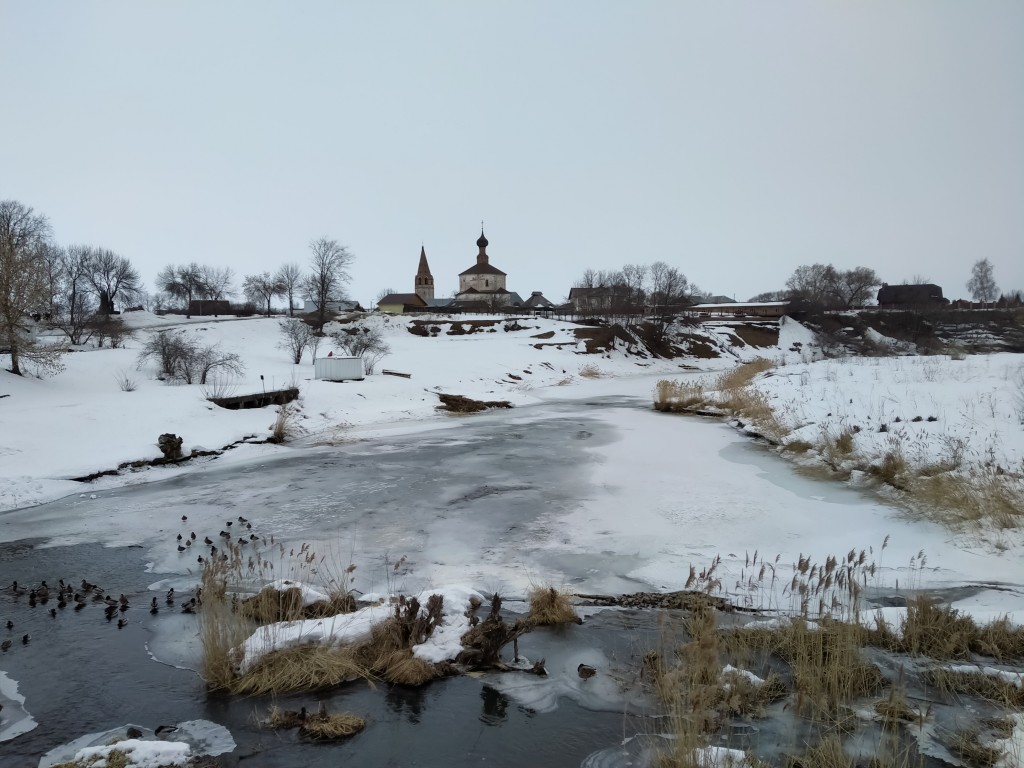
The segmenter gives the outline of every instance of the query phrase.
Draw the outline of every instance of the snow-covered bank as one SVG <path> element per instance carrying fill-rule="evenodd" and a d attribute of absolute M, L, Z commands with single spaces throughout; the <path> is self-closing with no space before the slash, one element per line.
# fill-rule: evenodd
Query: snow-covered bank
<path fill-rule="evenodd" d="M 529 317 L 507 322 L 492 316 L 439 321 L 438 329 L 468 328 L 470 322 L 488 323 L 473 333 L 443 331 L 434 336 L 410 334 L 411 319 L 371 315 L 365 322 L 381 329 L 392 351 L 382 366 L 411 374 L 411 379 L 374 374 L 359 382 L 336 383 L 314 380 L 309 354 L 295 366 L 280 347 L 279 318 L 197 319 L 171 326 L 170 319 L 139 312 L 124 315 L 125 322 L 138 330 L 125 348 L 76 351 L 65 356 L 66 371 L 46 380 L 0 373 L 0 510 L 33 505 L 83 490 L 70 479 L 116 468 L 122 463 L 159 457 L 156 437 L 167 432 L 183 436 L 185 454 L 194 449 L 216 450 L 245 439 L 263 441 L 270 435 L 278 408 L 231 410 L 216 407 L 206 399 L 207 387 L 160 382 L 152 365 L 137 369 L 138 350 L 151 332 L 181 328 L 205 345 L 216 344 L 241 356 L 246 372 L 230 385 L 228 394 L 258 393 L 297 384 L 302 392 L 293 426 L 298 445 L 332 444 L 346 439 L 358 428 L 414 429 L 417 422 L 441 423 L 450 416 L 437 413 L 438 391 L 487 400 L 502 399 L 519 406 L 537 401 L 537 390 L 560 386 L 585 397 L 588 385 L 605 377 L 634 377 L 679 371 L 679 361 L 642 357 L 620 339 L 606 354 L 585 354 L 585 343 L 576 338 L 577 324 Z M 104 480 L 98 487 L 166 477 L 183 469 L 159 467 Z M 322 356 L 334 351 L 328 337 L 317 352 Z M 708 366 L 732 364 L 729 359 L 702 361 Z M 118 381 L 131 380 L 134 391 L 123 391 Z M 288 450 L 266 445 L 260 452 Z M 8 364 L 0 354 L 0 368 Z"/>

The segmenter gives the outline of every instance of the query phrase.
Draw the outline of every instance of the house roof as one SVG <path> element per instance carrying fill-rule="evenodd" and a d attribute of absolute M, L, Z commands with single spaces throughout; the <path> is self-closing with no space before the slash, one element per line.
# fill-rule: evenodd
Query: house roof
<path fill-rule="evenodd" d="M 536 291 L 531 293 L 531 296 L 522 304 L 527 307 L 549 307 L 554 306 L 552 302 L 543 296 L 542 292 Z"/>
<path fill-rule="evenodd" d="M 613 292 L 613 288 L 605 286 L 597 287 L 576 287 L 570 288 L 569 299 L 593 296 L 600 296 L 611 295 Z"/>
<path fill-rule="evenodd" d="M 506 273 L 488 263 L 477 263 L 460 273 L 460 275 L 479 274 L 506 275 Z"/>
<path fill-rule="evenodd" d="M 378 306 L 385 305 L 396 305 L 394 304 L 421 306 L 427 306 L 427 303 L 417 293 L 395 293 L 393 294 L 388 294 L 378 301 Z"/>

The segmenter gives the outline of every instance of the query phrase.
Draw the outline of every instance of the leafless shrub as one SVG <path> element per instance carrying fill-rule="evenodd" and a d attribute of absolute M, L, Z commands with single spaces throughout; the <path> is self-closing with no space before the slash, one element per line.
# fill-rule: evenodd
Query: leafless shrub
<path fill-rule="evenodd" d="M 154 333 L 144 342 L 137 357 L 139 369 L 148 361 L 154 361 L 158 364 L 160 375 L 174 379 L 178 367 L 179 361 L 194 349 L 196 342 L 180 330 L 162 330 Z"/>
<path fill-rule="evenodd" d="M 299 364 L 305 350 L 311 346 L 311 340 L 315 337 L 312 329 L 308 324 L 297 318 L 288 318 L 279 324 L 282 337 L 278 347 L 288 352 L 294 364 Z M 312 352 L 315 359 L 315 348 Z"/>
<path fill-rule="evenodd" d="M 137 386 L 136 380 L 131 377 L 127 370 L 122 369 L 115 374 L 115 379 L 121 391 L 128 392 L 132 392 L 136 390 Z"/>
<path fill-rule="evenodd" d="M 584 365 L 580 368 L 579 375 L 585 378 L 599 378 L 604 375 L 598 366 L 592 363 Z"/>
<path fill-rule="evenodd" d="M 162 376 L 183 381 L 187 384 L 197 383 L 205 385 L 212 372 L 240 376 L 244 371 L 244 365 L 239 355 L 224 351 L 219 344 L 201 346 L 197 339 L 186 334 L 182 331 L 165 330 L 154 333 L 143 345 L 138 356 L 138 367 L 153 359 L 158 363 Z"/>
<path fill-rule="evenodd" d="M 390 348 L 386 341 L 383 333 L 380 329 L 356 323 L 352 327 L 333 333 L 332 338 L 338 349 L 346 355 L 363 359 L 365 374 L 370 375 L 375 374 L 375 369 L 380 360 L 391 352 Z"/>
<path fill-rule="evenodd" d="M 112 349 L 122 347 L 125 341 L 135 336 L 135 330 L 127 326 L 121 318 L 101 315 L 97 315 L 93 320 L 93 335 L 97 342 L 97 346 L 102 347 L 106 341 Z"/>
<path fill-rule="evenodd" d="M 208 400 L 218 400 L 230 397 L 234 395 L 237 389 L 236 384 L 231 378 L 213 375 L 207 378 L 207 383 L 201 386 L 201 391 L 204 398 Z"/>

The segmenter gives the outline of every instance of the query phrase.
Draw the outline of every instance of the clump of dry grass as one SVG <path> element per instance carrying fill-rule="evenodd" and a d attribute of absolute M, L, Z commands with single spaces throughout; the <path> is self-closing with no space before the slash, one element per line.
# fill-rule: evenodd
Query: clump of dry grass
<path fill-rule="evenodd" d="M 868 468 L 868 472 L 882 482 L 904 491 L 907 487 L 909 472 L 909 467 L 900 446 L 893 446 L 882 455 L 881 460 L 873 464 Z"/>
<path fill-rule="evenodd" d="M 906 615 L 901 624 L 901 640 L 899 650 L 910 654 L 927 656 L 938 659 L 964 659 L 970 656 L 972 643 L 977 634 L 977 626 L 972 617 L 962 614 L 950 606 L 942 605 L 925 595 L 919 595 L 908 603 Z"/>
<path fill-rule="evenodd" d="M 965 523 L 990 523 L 999 529 L 1012 529 L 1024 526 L 1024 481 L 1008 473 L 1001 473 L 993 469 L 984 468 L 968 472 L 946 472 L 935 474 L 926 472 L 915 478 L 912 490 L 916 502 L 915 509 L 931 519 L 936 519 L 948 525 L 959 525 Z"/>
<path fill-rule="evenodd" d="M 317 601 L 308 605 L 304 604 L 301 590 L 297 587 L 280 590 L 267 586 L 256 595 L 241 602 L 237 608 L 240 614 L 261 624 L 325 617 L 351 612 L 356 609 L 355 599 L 347 592 L 339 591 L 329 596 L 328 600 Z"/>
<path fill-rule="evenodd" d="M 275 706 L 270 712 L 267 722 L 272 728 L 279 729 L 299 728 L 302 734 L 316 740 L 333 740 L 350 737 L 364 729 L 366 724 L 365 718 L 352 713 L 329 713 L 323 705 L 317 713 L 308 713 L 305 706 L 299 711 L 283 711 Z"/>
<path fill-rule="evenodd" d="M 604 374 L 598 366 L 592 363 L 590 363 L 581 367 L 579 373 L 580 376 L 586 378 L 601 378 Z"/>
<path fill-rule="evenodd" d="M 296 412 L 291 404 L 284 404 L 279 407 L 277 415 L 271 429 L 271 441 L 277 443 L 284 443 L 293 438 L 295 431 L 295 420 Z"/>
<path fill-rule="evenodd" d="M 800 439 L 796 439 L 784 443 L 781 447 L 783 451 L 798 454 L 803 454 L 815 447 L 813 443 Z"/>
<path fill-rule="evenodd" d="M 946 693 L 962 694 L 980 697 L 1012 709 L 1024 709 L 1024 689 L 1010 680 L 978 671 L 970 672 L 940 668 L 927 671 L 924 678 L 929 684 Z"/>
<path fill-rule="evenodd" d="M 766 359 L 760 358 L 753 361 L 740 365 L 718 377 L 715 388 L 721 391 L 725 391 L 744 388 L 749 385 L 756 376 L 775 367 L 775 363 Z"/>
<path fill-rule="evenodd" d="M 948 746 L 951 752 L 971 764 L 985 768 L 993 766 L 1000 761 L 1004 754 L 1004 750 L 997 747 L 982 744 L 980 740 L 980 733 L 975 729 L 964 729 L 954 733 Z"/>
<path fill-rule="evenodd" d="M 786 761 L 786 768 L 853 768 L 854 760 L 846 754 L 839 736 L 833 734 L 823 739 L 802 754 L 789 756 Z"/>
<path fill-rule="evenodd" d="M 703 383 L 698 380 L 689 380 L 683 381 L 666 379 L 657 382 L 654 404 L 655 409 L 664 412 L 678 412 L 696 408 L 706 402 L 707 394 Z"/>
<path fill-rule="evenodd" d="M 204 563 L 201 578 L 201 585 L 203 597 L 203 607 L 199 614 L 199 632 L 203 650 L 203 676 L 209 688 L 214 689 L 230 688 L 235 678 L 236 650 L 250 634 L 249 623 L 234 612 L 227 596 L 227 580 L 231 567 L 231 563 L 211 558 Z"/>
<path fill-rule="evenodd" d="M 302 734 L 316 740 L 334 740 L 351 737 L 365 728 L 366 724 L 365 718 L 352 713 L 332 713 L 321 712 L 307 718 L 305 724 L 299 729 Z"/>
<path fill-rule="evenodd" d="M 572 593 L 566 590 L 561 590 L 554 587 L 539 587 L 532 590 L 529 596 L 529 607 L 528 620 L 537 626 L 548 626 L 572 623 L 581 624 L 582 622 L 578 615 L 572 602 Z"/>
<path fill-rule="evenodd" d="M 231 692 L 240 695 L 259 695 L 321 689 L 362 678 L 373 679 L 374 672 L 367 664 L 361 649 L 351 646 L 307 645 L 278 650 L 266 655 L 241 676 L 232 675 L 225 685 Z"/>
<path fill-rule="evenodd" d="M 875 702 L 873 708 L 887 726 L 893 726 L 900 722 L 909 723 L 920 723 L 923 719 L 923 713 L 916 709 L 910 707 L 902 690 L 894 686 L 888 697 Z"/>
<path fill-rule="evenodd" d="M 908 603 L 907 612 L 896 631 L 881 620 L 869 632 L 869 643 L 888 650 L 939 659 L 968 659 L 977 654 L 1003 660 L 1024 659 L 1024 627 L 1015 626 L 1005 617 L 980 625 L 969 615 L 963 614 L 956 609 L 940 603 L 926 595 L 918 595 Z"/>
<path fill-rule="evenodd" d="M 876 666 L 863 660 L 860 650 L 865 643 L 866 631 L 860 624 L 824 619 L 817 625 L 800 618 L 795 618 L 786 625 L 769 629 L 741 629 L 729 634 L 728 641 L 733 649 L 766 652 L 784 660 L 790 667 L 796 692 L 795 706 L 798 712 L 807 712 L 814 717 L 836 719 L 843 705 L 857 698 L 876 693 L 885 685 L 885 679 Z"/>

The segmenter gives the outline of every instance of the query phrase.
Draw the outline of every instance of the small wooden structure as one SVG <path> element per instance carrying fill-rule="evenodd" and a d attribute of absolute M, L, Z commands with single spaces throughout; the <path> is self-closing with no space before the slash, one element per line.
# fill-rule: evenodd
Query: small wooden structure
<path fill-rule="evenodd" d="M 334 356 L 315 358 L 314 365 L 314 378 L 319 380 L 334 381 L 361 380 L 365 377 L 363 361 L 362 357 Z"/>

